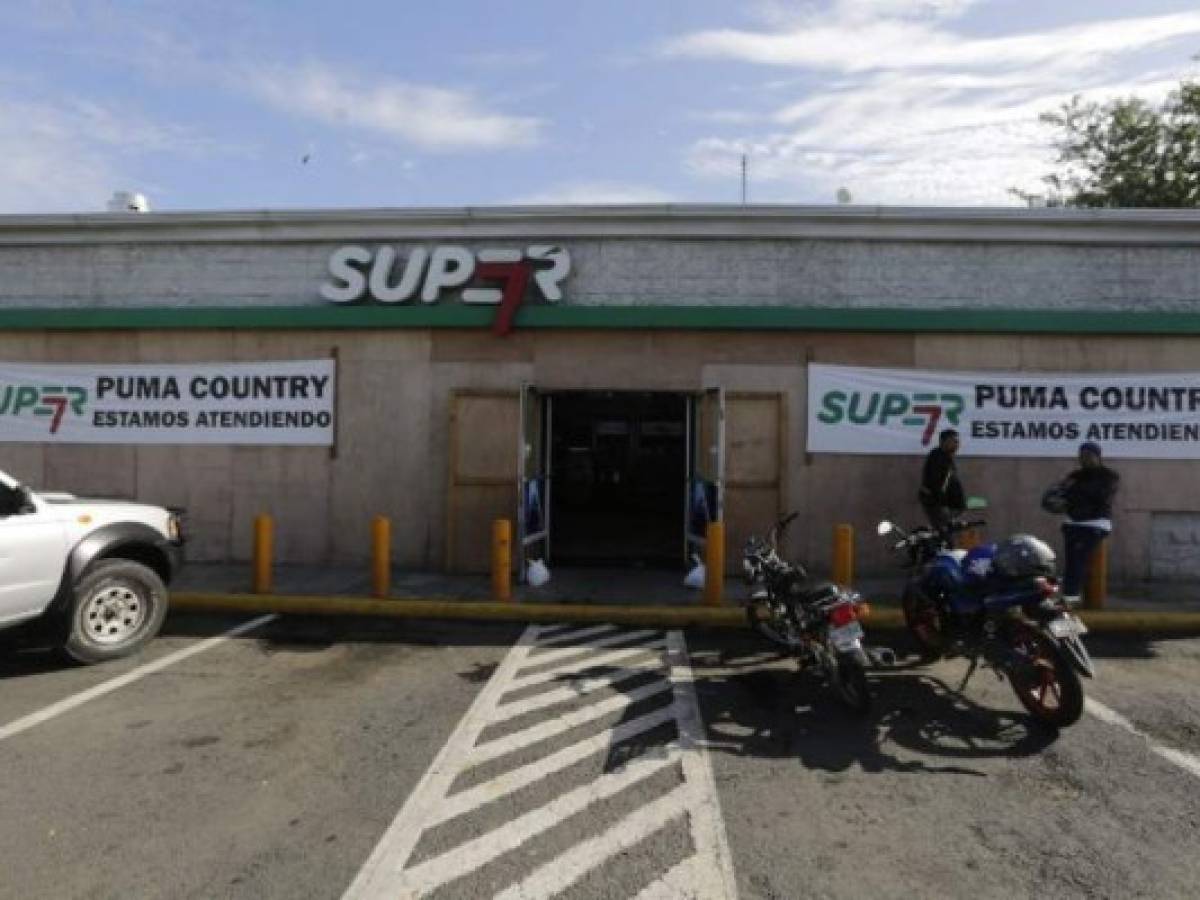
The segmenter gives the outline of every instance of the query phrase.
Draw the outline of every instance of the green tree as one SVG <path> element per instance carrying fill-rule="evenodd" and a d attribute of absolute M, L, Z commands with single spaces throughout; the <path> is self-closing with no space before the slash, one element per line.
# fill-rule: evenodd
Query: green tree
<path fill-rule="evenodd" d="M 1042 178 L 1049 188 L 1048 204 L 1078 207 L 1127 207 L 1200 208 L 1200 82 L 1184 82 L 1157 107 L 1137 98 L 1120 99 L 1103 104 L 1084 102 L 1077 97 L 1057 111 L 1041 115 L 1041 120 L 1057 129 L 1053 145 L 1058 152 L 1058 170 Z M 1027 200 L 1036 195 L 1015 189 L 1013 193 Z"/>

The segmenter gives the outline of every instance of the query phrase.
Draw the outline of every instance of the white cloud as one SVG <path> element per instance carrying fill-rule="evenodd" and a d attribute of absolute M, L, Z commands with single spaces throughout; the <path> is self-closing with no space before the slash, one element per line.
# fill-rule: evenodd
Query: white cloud
<path fill-rule="evenodd" d="M 426 150 L 480 150 L 529 146 L 538 143 L 543 121 L 532 117 L 512 116 L 488 110 L 470 92 L 398 81 L 363 82 L 340 74 L 324 66 L 314 65 L 298 68 L 276 68 L 251 70 L 245 79 L 249 89 L 262 100 L 279 109 L 334 126 L 347 126 L 395 138 Z"/>
<path fill-rule="evenodd" d="M 179 125 L 156 123 L 128 108 L 117 110 L 96 102 L 73 99 L 20 99 L 4 93 L 0 101 L 0 212 L 100 211 L 114 189 L 149 189 L 137 179 L 135 156 L 146 153 L 168 153 L 195 158 L 228 153 L 246 153 L 248 149 L 213 141 Z"/>
<path fill-rule="evenodd" d="M 695 121 L 706 122 L 723 125 L 740 125 L 760 123 L 772 120 L 772 117 L 753 112 L 740 110 L 718 109 L 691 113 L 687 117 Z"/>
<path fill-rule="evenodd" d="M 726 179 L 737 173 L 742 153 L 749 156 L 752 183 L 774 182 L 806 188 L 822 200 L 831 199 L 837 187 L 846 186 L 863 202 L 912 204 L 989 205 L 1014 203 L 1007 189 L 1014 187 L 1036 190 L 1052 163 L 1051 132 L 1037 120 L 1040 113 L 1070 100 L 1071 92 L 1047 93 L 1021 86 L 980 97 L 967 90 L 935 87 L 936 76 L 897 77 L 880 77 L 855 88 L 815 97 L 781 111 L 778 120 L 795 128 L 758 137 L 737 139 L 707 138 L 696 142 L 689 151 L 687 164 L 695 174 Z M 1129 84 L 1098 86 L 1080 94 L 1085 99 L 1104 100 L 1131 90 L 1150 100 L 1160 99 L 1178 84 L 1176 79 L 1152 77 Z"/>
<path fill-rule="evenodd" d="M 981 0 L 838 0 L 834 10 L 844 18 L 858 20 L 884 17 L 895 18 L 923 18 L 946 19 L 956 18 L 962 15 L 970 8 L 978 4 Z"/>
<path fill-rule="evenodd" d="M 969 69 L 991 69 L 1023 66 L 1092 67 L 1104 56 L 1144 49 L 1169 41 L 1200 34 L 1200 11 L 1159 16 L 1110 20 L 1017 35 L 981 38 L 961 36 L 938 25 L 889 17 L 860 20 L 843 17 L 812 19 L 807 26 L 784 32 L 758 32 L 727 29 L 698 32 L 669 41 L 662 50 L 666 56 L 708 59 L 728 59 L 767 65 L 799 67 L 851 73 L 883 69 L 900 70 L 954 66 Z"/>
<path fill-rule="evenodd" d="M 658 188 L 642 185 L 600 181 L 596 182 L 576 182 L 552 186 L 543 191 L 516 198 L 513 203 L 527 205 L 612 205 L 665 203 L 672 202 L 672 196 Z"/>
<path fill-rule="evenodd" d="M 827 3 L 827 9 L 821 11 L 815 2 L 798 3 L 793 0 L 759 0 L 752 6 L 759 19 L 773 30 L 785 30 L 803 26 L 820 17 L 851 21 L 859 21 L 882 18 L 899 19 L 951 19 L 959 17 L 985 0 L 833 0 Z"/>
<path fill-rule="evenodd" d="M 1041 176 L 1053 167 L 1052 132 L 1037 119 L 1040 113 L 1056 108 L 1076 94 L 1101 101 L 1132 93 L 1156 101 L 1178 84 L 1182 70 L 1138 71 L 1125 57 L 1200 31 L 1200 13 L 1090 22 L 1044 31 L 980 38 L 954 32 L 947 22 L 965 11 L 969 3 L 931 4 L 898 0 L 845 0 L 821 15 L 808 9 L 803 28 L 793 21 L 773 32 L 706 32 L 682 37 L 667 47 L 667 55 L 706 56 L 794 68 L 801 77 L 775 86 L 778 100 L 767 127 L 751 130 L 749 122 L 742 137 L 708 136 L 693 143 L 686 160 L 693 174 L 726 179 L 736 174 L 742 153 L 749 155 L 754 196 L 795 191 L 828 202 L 841 185 L 850 188 L 857 201 L 875 203 L 1011 204 L 1010 186 L 1038 190 Z"/>
<path fill-rule="evenodd" d="M 491 69 L 509 69 L 528 68 L 538 66 L 546 60 L 546 55 L 543 51 L 531 50 L 515 50 L 511 51 L 497 51 L 468 53 L 460 55 L 458 59 L 466 65 Z"/>

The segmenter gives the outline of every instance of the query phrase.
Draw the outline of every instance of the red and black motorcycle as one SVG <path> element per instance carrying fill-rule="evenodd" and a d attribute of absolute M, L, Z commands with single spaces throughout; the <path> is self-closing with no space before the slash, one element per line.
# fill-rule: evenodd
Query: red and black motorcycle
<path fill-rule="evenodd" d="M 794 655 L 802 669 L 812 669 L 822 674 L 842 703 L 856 712 L 867 713 L 873 701 L 865 670 L 874 663 L 887 664 L 895 661 L 889 650 L 866 650 L 861 619 L 866 607 L 858 595 L 832 583 L 812 581 L 802 564 L 785 561 L 778 553 L 779 543 L 788 526 L 799 514 L 791 513 L 772 526 L 765 538 L 751 537 L 743 550 L 743 571 L 752 591 L 745 604 L 749 626 L 764 639 Z"/>

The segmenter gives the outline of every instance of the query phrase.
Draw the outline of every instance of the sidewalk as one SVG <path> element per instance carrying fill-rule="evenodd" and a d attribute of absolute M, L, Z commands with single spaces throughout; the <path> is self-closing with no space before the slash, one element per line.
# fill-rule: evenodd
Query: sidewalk
<path fill-rule="evenodd" d="M 658 570 L 554 569 L 551 582 L 539 588 L 513 583 L 513 597 L 515 602 L 537 604 L 587 604 L 592 605 L 693 607 L 702 605 L 701 592 L 683 587 L 683 574 Z M 369 598 L 372 584 L 366 565 L 359 567 L 337 566 L 277 566 L 274 572 L 274 594 L 281 595 Z M 1145 613 L 1200 613 L 1200 583 L 1143 581 L 1110 586 L 1110 595 L 1103 606 L 1105 610 Z M 488 576 L 393 571 L 391 597 L 398 599 L 482 602 L 492 600 Z M 250 565 L 195 563 L 186 566 L 171 589 L 180 594 L 249 594 L 252 582 Z M 901 578 L 863 579 L 853 586 L 864 598 L 881 607 L 898 607 Z M 726 579 L 725 604 L 736 607 L 747 591 L 739 579 Z"/>

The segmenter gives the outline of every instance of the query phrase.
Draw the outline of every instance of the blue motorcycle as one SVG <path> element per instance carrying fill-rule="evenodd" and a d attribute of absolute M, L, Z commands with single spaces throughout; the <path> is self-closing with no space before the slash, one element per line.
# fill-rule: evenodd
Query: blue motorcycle
<path fill-rule="evenodd" d="M 889 521 L 879 522 L 878 535 L 896 537 L 892 549 L 903 554 L 905 567 L 911 571 L 902 599 L 906 626 L 926 661 L 964 656 L 971 662 L 959 690 L 963 689 L 981 662 L 1009 681 L 1021 704 L 1040 722 L 1053 727 L 1068 727 L 1080 718 L 1085 704 L 1081 676 L 1094 678 L 1094 665 L 1080 637 L 1088 630 L 1063 601 L 1055 574 L 1055 553 L 1042 541 L 1030 535 L 1015 535 L 997 543 L 987 543 L 969 550 L 953 549 L 954 534 L 986 523 L 956 520 L 939 532 L 922 526 L 907 533 Z"/>

